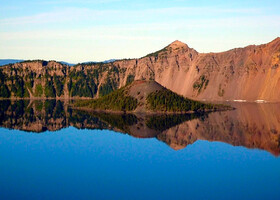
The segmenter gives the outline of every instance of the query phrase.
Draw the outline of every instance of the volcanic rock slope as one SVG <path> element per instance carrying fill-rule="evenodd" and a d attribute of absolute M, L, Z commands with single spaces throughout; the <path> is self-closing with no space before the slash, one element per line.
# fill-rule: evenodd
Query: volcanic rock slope
<path fill-rule="evenodd" d="M 242 100 L 253 101 L 257 100 L 276 101 L 280 101 L 280 73 L 279 69 L 280 63 L 280 38 L 277 38 L 270 43 L 257 46 L 253 45 L 242 48 L 233 49 L 225 52 L 217 53 L 199 53 L 185 44 L 179 41 L 175 41 L 163 49 L 138 59 L 129 59 L 119 60 L 109 63 L 93 63 L 79 64 L 72 67 L 53 61 L 28 61 L 0 67 L 0 97 L 25 97 L 29 98 L 44 97 L 66 98 L 83 97 L 94 97 L 102 96 L 135 80 L 154 80 L 171 90 L 186 97 L 199 100 L 221 101 L 228 100 Z"/>
<path fill-rule="evenodd" d="M 280 101 L 280 73 L 279 69 L 280 63 L 280 38 L 277 39 L 267 44 L 258 46 L 250 46 L 243 48 L 234 49 L 226 52 L 201 54 L 193 49 L 189 48 L 186 44 L 176 41 L 161 51 L 141 59 L 137 63 L 138 67 L 135 72 L 136 78 L 141 78 L 145 75 L 147 76 L 143 78 L 154 78 L 157 82 L 173 91 L 188 97 L 200 100 L 206 99 L 209 100 L 245 100 L 252 101 L 257 100 Z"/>

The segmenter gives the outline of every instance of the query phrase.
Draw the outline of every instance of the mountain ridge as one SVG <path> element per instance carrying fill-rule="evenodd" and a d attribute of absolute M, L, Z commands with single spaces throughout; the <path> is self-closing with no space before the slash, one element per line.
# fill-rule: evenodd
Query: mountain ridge
<path fill-rule="evenodd" d="M 276 102 L 280 102 L 280 73 L 279 69 L 280 63 L 280 39 L 279 37 L 268 43 L 260 45 L 250 45 L 246 47 L 232 49 L 224 52 L 214 53 L 200 53 L 179 41 L 175 41 L 158 51 L 147 55 L 141 58 L 117 60 L 109 63 L 90 63 L 78 64 L 72 67 L 52 61 L 32 62 L 26 62 L 3 66 L 0 68 L 3 75 L 1 81 L 0 96 L 10 98 L 18 97 L 63 98 L 96 98 L 107 94 L 115 90 L 124 86 L 134 80 L 154 80 L 172 91 L 189 98 L 197 100 L 218 101 L 233 101 L 237 100 L 252 101 L 256 101 L 260 100 Z M 14 79 L 22 77 L 23 86 Z M 45 86 L 52 85 L 51 89 L 46 89 Z M 12 88 L 13 85 L 18 85 L 18 88 Z"/>

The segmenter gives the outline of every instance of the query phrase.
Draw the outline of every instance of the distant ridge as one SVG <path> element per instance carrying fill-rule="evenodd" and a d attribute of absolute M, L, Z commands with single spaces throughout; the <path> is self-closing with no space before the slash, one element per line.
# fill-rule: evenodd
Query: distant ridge
<path fill-rule="evenodd" d="M 73 66 L 77 64 L 70 63 L 63 61 L 58 61 L 61 63 L 69 66 Z"/>
<path fill-rule="evenodd" d="M 104 63 L 111 63 L 116 61 L 116 59 L 108 59 L 110 60 L 101 61 L 97 62 L 99 61 L 89 61 L 76 64 L 78 65 L 80 64 L 85 65 L 93 64 Z"/>
<path fill-rule="evenodd" d="M 25 60 L 13 59 L 0 59 L 0 66 L 7 65 L 8 64 L 12 64 L 24 61 Z"/>
<path fill-rule="evenodd" d="M 0 66 L 6 65 L 9 64 L 13 64 L 25 61 L 27 60 L 13 59 L 0 59 Z M 108 63 L 116 61 L 116 59 L 110 59 L 108 60 L 107 60 L 99 62 L 91 61 L 79 63 L 82 64 L 98 63 Z M 63 61 L 56 61 L 66 65 L 70 66 L 74 66 L 78 64 L 76 64 Z"/>

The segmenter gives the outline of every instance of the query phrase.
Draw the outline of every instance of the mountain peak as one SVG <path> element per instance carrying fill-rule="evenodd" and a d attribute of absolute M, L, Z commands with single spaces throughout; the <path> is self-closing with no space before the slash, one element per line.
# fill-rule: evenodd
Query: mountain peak
<path fill-rule="evenodd" d="M 280 37 L 278 37 L 276 38 L 269 43 L 276 43 L 280 42 Z"/>
<path fill-rule="evenodd" d="M 188 47 L 187 44 L 184 43 L 178 40 L 176 40 L 169 45 L 168 46 L 174 49 L 182 47 Z"/>

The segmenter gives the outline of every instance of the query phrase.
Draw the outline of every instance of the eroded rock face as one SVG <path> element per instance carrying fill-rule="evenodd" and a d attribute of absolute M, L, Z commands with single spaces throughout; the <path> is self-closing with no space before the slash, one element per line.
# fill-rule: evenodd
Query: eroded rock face
<path fill-rule="evenodd" d="M 205 99 L 210 100 L 242 100 L 253 101 L 257 100 L 280 101 L 280 73 L 279 69 L 280 63 L 280 38 L 277 39 L 267 44 L 258 46 L 249 46 L 244 48 L 234 49 L 226 52 L 216 53 L 201 54 L 183 45 L 176 47 L 172 44 L 163 51 L 159 52 L 155 57 L 149 57 L 150 61 L 143 62 L 138 62 L 139 69 L 151 69 L 154 73 L 155 80 L 162 85 L 175 92 L 190 98 L 201 100 Z"/>
<path fill-rule="evenodd" d="M 101 63 L 81 64 L 71 67 L 52 61 L 48 62 L 44 61 L 33 61 L 13 64 L 4 66 L 0 68 L 0 97 L 52 97 L 59 98 L 88 97 L 93 98 L 104 95 L 135 80 L 154 80 L 169 89 L 186 97 L 201 100 L 242 100 L 253 101 L 257 100 L 276 101 L 280 101 L 280 68 L 280 38 L 278 38 L 267 44 L 257 46 L 253 45 L 243 48 L 239 48 L 220 53 L 199 53 L 180 41 L 176 41 L 159 51 L 138 59 L 130 59 L 120 60 L 109 63 Z"/>

